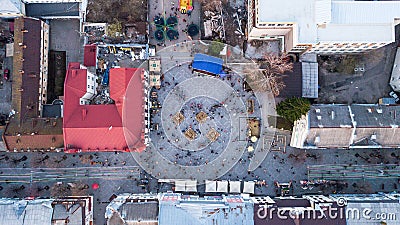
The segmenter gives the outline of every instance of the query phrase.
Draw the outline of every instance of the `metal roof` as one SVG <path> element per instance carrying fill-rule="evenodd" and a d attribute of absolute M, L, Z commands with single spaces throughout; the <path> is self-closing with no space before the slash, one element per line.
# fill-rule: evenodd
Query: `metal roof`
<path fill-rule="evenodd" d="M 316 62 L 302 62 L 302 97 L 309 98 L 318 98 L 318 63 Z"/>
<path fill-rule="evenodd" d="M 64 3 L 58 2 L 60 3 L 37 3 L 27 4 L 25 5 L 26 13 L 27 16 L 38 17 L 64 17 L 79 16 L 79 4 L 81 3 Z"/>
<path fill-rule="evenodd" d="M 400 14 L 400 3 L 397 1 L 358 1 L 332 1 L 332 23 L 343 24 L 364 24 L 393 23 L 395 18 L 399 18 Z"/>
<path fill-rule="evenodd" d="M 122 218 L 127 222 L 147 221 L 149 222 L 153 221 L 157 221 L 158 217 L 158 213 L 159 207 L 158 202 L 152 201 L 154 202 L 128 202 L 123 205 L 122 206 L 119 210 L 120 213 Z"/>
<path fill-rule="evenodd" d="M 28 200 L 4 199 L 0 199 L 0 224 L 15 225 L 29 225 L 33 224 L 38 225 L 47 225 L 51 224 L 53 209 L 51 204 L 54 200 L 44 200 L 40 199 L 36 200 Z"/>
<path fill-rule="evenodd" d="M 20 14 L 21 12 L 22 6 L 22 2 L 19 0 L 2 0 L 0 6 L 0 10 L 1 14 Z M 6 17 L 8 16 L 2 15 L 2 17 Z"/>
<path fill-rule="evenodd" d="M 212 198 L 214 197 L 201 198 L 197 196 L 181 196 L 185 199 L 179 198 L 179 201 L 161 201 L 160 204 L 159 224 L 162 225 L 218 225 L 254 225 L 253 214 L 253 205 L 250 201 L 246 201 L 239 196 L 232 199 L 230 196 L 226 197 L 220 197 Z"/>

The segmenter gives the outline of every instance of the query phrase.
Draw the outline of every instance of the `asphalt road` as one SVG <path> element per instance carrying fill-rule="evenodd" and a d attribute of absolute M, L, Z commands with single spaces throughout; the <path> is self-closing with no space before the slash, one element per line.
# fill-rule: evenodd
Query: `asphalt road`
<path fill-rule="evenodd" d="M 140 167 L 134 166 L 128 166 L 124 167 L 80 167 L 79 169 L 73 168 L 11 168 L 6 168 L 1 170 L 0 177 L 0 183 L 28 183 L 30 184 L 38 182 L 55 182 L 67 180 L 76 180 L 99 179 L 109 180 L 130 179 L 139 179 L 140 173 Z"/>
<path fill-rule="evenodd" d="M 400 178 L 400 166 L 397 164 L 386 164 L 364 165 L 336 165 L 329 164 L 327 165 L 313 165 L 308 167 L 308 176 L 309 180 L 323 179 L 328 180 L 344 180 L 365 179 L 386 178 L 391 179 L 396 178 Z"/>

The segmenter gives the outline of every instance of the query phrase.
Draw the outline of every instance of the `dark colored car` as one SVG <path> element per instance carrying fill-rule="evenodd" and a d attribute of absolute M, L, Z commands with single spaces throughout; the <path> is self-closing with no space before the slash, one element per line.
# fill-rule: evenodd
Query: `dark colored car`
<path fill-rule="evenodd" d="M 9 70 L 8 69 L 4 69 L 4 73 L 3 71 L 4 76 L 4 80 L 8 80 L 9 78 Z"/>

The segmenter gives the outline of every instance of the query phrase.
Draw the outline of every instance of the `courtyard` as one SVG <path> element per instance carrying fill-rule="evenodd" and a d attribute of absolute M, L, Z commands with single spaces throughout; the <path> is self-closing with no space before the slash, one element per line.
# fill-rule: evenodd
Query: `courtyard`
<path fill-rule="evenodd" d="M 388 94 L 391 90 L 389 83 L 396 51 L 396 43 L 392 43 L 381 48 L 358 55 L 338 56 L 319 56 L 319 86 L 320 84 L 319 98 L 315 100 L 318 103 L 335 103 L 350 104 L 354 103 L 371 104 L 377 104 L 379 99 L 383 97 L 388 97 Z"/>
<path fill-rule="evenodd" d="M 267 112 L 272 110 L 261 110 L 275 104 L 262 106 L 255 93 L 244 89 L 245 78 L 241 74 L 231 70 L 223 76 L 199 74 L 193 71 L 192 65 L 195 53 L 202 53 L 207 45 L 196 42 L 185 42 L 164 49 L 158 53 L 161 63 L 161 72 L 162 76 L 160 88 L 154 88 L 149 91 L 150 113 L 150 143 L 148 148 L 140 153 L 133 152 L 133 156 L 143 169 L 155 178 L 162 179 L 194 179 L 201 183 L 208 179 L 216 179 L 224 175 L 237 164 L 243 163 L 244 171 L 250 171 L 257 167 L 268 152 L 271 146 L 265 139 L 268 125 Z M 248 122 L 253 120 L 251 129 Z M 262 103 L 266 103 L 264 98 Z"/>

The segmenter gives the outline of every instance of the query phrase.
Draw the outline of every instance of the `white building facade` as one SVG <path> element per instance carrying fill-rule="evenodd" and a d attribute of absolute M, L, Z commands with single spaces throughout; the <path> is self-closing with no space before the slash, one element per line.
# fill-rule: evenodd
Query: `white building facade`
<path fill-rule="evenodd" d="M 96 94 L 97 93 L 96 89 L 98 85 L 97 81 L 96 83 L 97 76 L 93 73 L 88 70 L 87 71 L 86 88 L 86 92 L 80 99 L 80 105 L 85 105 L 90 104 L 90 102 Z M 81 64 L 81 69 L 88 69 L 82 65 Z"/>
<path fill-rule="evenodd" d="M 395 41 L 395 25 L 399 24 L 400 12 L 400 1 L 394 1 L 387 2 L 377 1 L 349 1 L 327 0 L 304 0 L 300 1 L 292 0 L 248 0 L 248 40 L 280 40 L 283 47 L 281 51 L 291 53 L 302 53 L 306 51 L 319 54 L 348 53 L 358 53 L 384 46 Z"/>
<path fill-rule="evenodd" d="M 48 70 L 48 66 L 49 44 L 49 25 L 41 21 L 41 34 L 40 61 L 40 74 L 39 93 L 39 97 L 40 111 L 42 111 L 43 105 L 47 103 L 47 90 Z"/>

